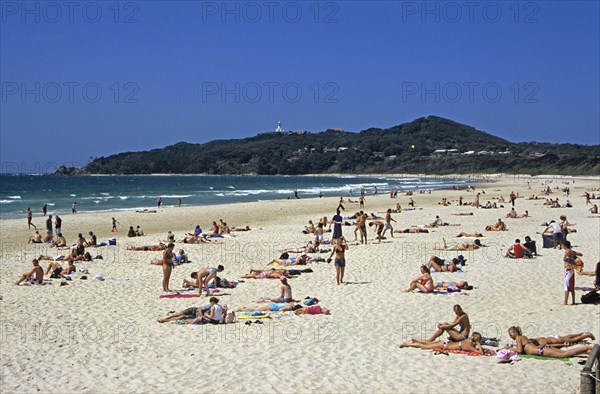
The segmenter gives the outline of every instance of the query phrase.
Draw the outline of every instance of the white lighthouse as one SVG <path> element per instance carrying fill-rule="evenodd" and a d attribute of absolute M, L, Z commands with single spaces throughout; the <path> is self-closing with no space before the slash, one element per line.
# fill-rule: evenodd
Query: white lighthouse
<path fill-rule="evenodd" d="M 281 121 L 278 121 L 278 123 L 277 127 L 275 131 L 278 132 L 284 132 L 284 131 L 281 125 Z"/>

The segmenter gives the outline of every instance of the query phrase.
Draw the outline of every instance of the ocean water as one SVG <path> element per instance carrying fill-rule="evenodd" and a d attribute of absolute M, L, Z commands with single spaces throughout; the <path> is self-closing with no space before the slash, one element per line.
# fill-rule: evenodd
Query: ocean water
<path fill-rule="evenodd" d="M 24 217 L 29 206 L 36 215 L 41 212 L 43 204 L 48 204 L 48 213 L 70 213 L 72 203 L 77 202 L 78 212 L 131 210 L 156 208 L 157 197 L 162 197 L 163 206 L 177 206 L 180 198 L 183 206 L 218 204 L 292 198 L 296 189 L 300 198 L 318 198 L 320 192 L 325 196 L 348 196 L 351 189 L 354 196 L 358 195 L 361 187 L 365 187 L 367 194 L 372 194 L 376 186 L 379 193 L 385 193 L 395 187 L 401 190 L 421 190 L 450 188 L 456 185 L 467 185 L 471 180 L 426 177 L 422 178 L 401 178 L 385 176 L 188 176 L 79 176 L 71 177 L 1 174 L 0 179 L 0 218 L 11 218 Z"/>

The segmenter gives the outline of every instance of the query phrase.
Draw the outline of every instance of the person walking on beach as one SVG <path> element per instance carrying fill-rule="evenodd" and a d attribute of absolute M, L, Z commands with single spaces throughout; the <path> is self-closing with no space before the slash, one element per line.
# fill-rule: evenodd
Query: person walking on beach
<path fill-rule="evenodd" d="M 42 212 L 44 217 L 46 216 L 47 212 L 47 204 L 45 203 L 42 207 Z"/>
<path fill-rule="evenodd" d="M 73 202 L 72 205 L 72 214 L 76 214 L 77 212 L 77 202 Z"/>
<path fill-rule="evenodd" d="M 46 230 L 51 234 L 53 229 L 52 226 L 53 226 L 52 221 L 52 215 L 49 215 L 46 221 Z"/>
<path fill-rule="evenodd" d="M 29 206 L 27 209 L 27 215 L 28 229 L 30 229 L 32 225 L 37 231 L 37 227 L 32 223 L 32 219 L 33 215 L 31 210 Z"/>
<path fill-rule="evenodd" d="M 339 203 L 337 209 L 336 207 L 336 211 L 339 211 L 341 209 L 343 211 L 345 211 L 345 209 L 343 205 L 344 199 L 343 201 L 343 197 L 340 197 Z"/>
<path fill-rule="evenodd" d="M 511 191 L 510 196 L 509 194 L 509 198 L 511 202 L 513 209 L 515 205 L 515 201 L 517 197 L 516 197 L 515 193 Z"/>
<path fill-rule="evenodd" d="M 62 224 L 62 220 L 57 214 L 55 217 L 55 231 L 57 236 L 60 236 L 62 233 L 61 228 Z"/>
<path fill-rule="evenodd" d="M 348 244 L 343 236 L 337 239 L 336 245 L 333 249 L 328 259 L 327 258 L 328 263 L 331 262 L 334 252 L 336 256 L 335 259 L 334 264 L 336 268 L 336 278 L 337 286 L 344 282 L 343 281 L 346 263 L 345 258 L 345 251 L 349 249 Z"/>
<path fill-rule="evenodd" d="M 382 237 L 384 237 L 387 231 L 390 230 L 391 236 L 392 239 L 393 237 L 393 228 L 391 224 L 391 221 L 397 222 L 391 217 L 392 210 L 393 209 L 389 208 L 386 213 L 385 218 L 384 231 L 383 229 Z"/>
<path fill-rule="evenodd" d="M 119 223 L 113 216 L 112 219 L 112 227 L 111 232 L 118 232 L 117 228 L 117 224 L 119 224 Z"/>
<path fill-rule="evenodd" d="M 181 198 L 178 198 L 178 206 L 181 207 L 182 202 Z"/>

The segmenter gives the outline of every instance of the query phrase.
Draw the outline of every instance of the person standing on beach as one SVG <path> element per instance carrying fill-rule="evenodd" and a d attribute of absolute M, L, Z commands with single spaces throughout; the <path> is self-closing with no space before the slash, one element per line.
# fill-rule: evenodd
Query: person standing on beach
<path fill-rule="evenodd" d="M 162 259 L 160 263 L 163 269 L 163 277 L 162 286 L 164 292 L 169 292 L 169 286 L 170 278 L 174 264 L 173 260 L 175 257 L 173 250 L 175 245 L 172 243 L 167 244 L 167 249 L 164 250 Z"/>
<path fill-rule="evenodd" d="M 157 207 L 160 208 L 162 204 L 162 197 L 158 197 L 157 202 Z"/>
<path fill-rule="evenodd" d="M 361 194 L 359 198 L 359 209 L 364 209 L 365 198 L 364 195 L 365 194 Z"/>
<path fill-rule="evenodd" d="M 46 221 L 46 230 L 50 232 L 51 235 L 53 229 L 52 228 L 52 215 L 49 215 Z"/>
<path fill-rule="evenodd" d="M 37 231 L 37 227 L 32 223 L 32 219 L 33 215 L 31 210 L 29 206 L 27 209 L 27 215 L 28 229 L 30 229 L 32 225 Z"/>
<path fill-rule="evenodd" d="M 367 224 L 367 220 L 368 216 L 367 213 L 362 213 L 362 211 L 361 210 L 362 216 L 360 224 L 360 225 L 361 245 L 364 241 L 365 246 L 367 243 L 367 227 L 366 229 Z"/>
<path fill-rule="evenodd" d="M 44 217 L 46 216 L 47 212 L 47 204 L 45 203 L 42 207 L 42 212 Z"/>
<path fill-rule="evenodd" d="M 72 214 L 76 214 L 77 212 L 77 202 L 73 202 L 72 207 Z"/>
<path fill-rule="evenodd" d="M 339 209 L 338 209 L 332 219 L 334 226 L 332 238 L 332 242 L 334 242 L 341 237 L 342 237 L 342 229 L 343 219 L 340 213 Z"/>
<path fill-rule="evenodd" d="M 181 207 L 182 202 L 181 198 L 178 198 L 178 206 Z"/>
<path fill-rule="evenodd" d="M 112 219 L 112 227 L 111 232 L 118 232 L 117 228 L 117 224 L 119 224 L 119 223 L 113 216 Z"/>
<path fill-rule="evenodd" d="M 55 231 L 57 236 L 59 236 L 62 234 L 61 229 L 62 224 L 62 220 L 57 214 L 55 217 Z"/>
<path fill-rule="evenodd" d="M 509 198 L 511 202 L 513 209 L 515 205 L 516 196 L 514 192 L 512 190 L 509 196 Z"/>
<path fill-rule="evenodd" d="M 480 206 L 479 202 L 480 194 L 482 193 L 477 193 L 474 203 L 474 206 L 475 204 L 476 208 L 479 208 Z"/>
<path fill-rule="evenodd" d="M 572 305 L 575 305 L 575 289 L 574 268 L 575 260 L 579 257 L 583 256 L 583 254 L 575 251 L 571 248 L 571 243 L 568 241 L 563 241 L 562 245 L 564 250 L 563 264 L 565 269 L 563 282 L 564 286 L 564 305 L 568 305 L 568 297 L 570 292 L 572 299 Z"/>
<path fill-rule="evenodd" d="M 345 260 L 345 251 L 349 249 L 348 244 L 343 236 L 337 239 L 336 245 L 333 249 L 327 261 L 331 262 L 334 252 L 336 256 L 335 259 L 334 264 L 336 268 L 336 281 L 339 286 L 343 281 L 346 263 Z"/>

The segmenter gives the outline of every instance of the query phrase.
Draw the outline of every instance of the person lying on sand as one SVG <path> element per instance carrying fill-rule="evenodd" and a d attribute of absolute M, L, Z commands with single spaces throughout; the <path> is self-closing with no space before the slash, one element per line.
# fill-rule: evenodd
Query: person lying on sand
<path fill-rule="evenodd" d="M 469 212 L 467 213 L 454 213 L 450 215 L 457 216 L 473 216 L 473 212 Z"/>
<path fill-rule="evenodd" d="M 39 264 L 39 261 L 36 259 L 32 259 L 32 269 L 29 271 L 22 274 L 20 278 L 15 284 L 19 286 L 22 282 L 27 281 L 32 284 L 42 284 L 43 282 L 44 273 L 42 268 Z"/>
<path fill-rule="evenodd" d="M 220 240 L 212 239 L 213 238 L 208 238 L 208 236 L 201 234 L 197 235 L 190 235 L 187 237 L 183 239 L 183 243 L 194 244 L 200 244 L 204 243 L 213 244 L 220 244 L 221 242 Z"/>
<path fill-rule="evenodd" d="M 427 266 L 423 265 L 420 268 L 421 274 L 413 279 L 410 283 L 408 288 L 403 291 L 406 292 L 412 292 L 413 290 L 418 289 L 424 293 L 428 293 L 433 292 L 434 288 L 433 282 L 432 278 L 430 274 L 430 270 Z"/>
<path fill-rule="evenodd" d="M 394 230 L 394 233 L 429 233 L 429 230 L 425 228 L 413 227 L 402 230 L 398 229 Z"/>
<path fill-rule="evenodd" d="M 474 332 L 472 336 L 459 342 L 433 341 L 435 342 L 427 341 L 415 341 L 408 343 L 399 344 L 400 348 L 412 347 L 427 350 L 433 349 L 448 350 L 454 350 L 484 354 L 484 349 L 481 344 L 481 334 Z"/>
<path fill-rule="evenodd" d="M 157 213 L 157 211 L 155 210 L 151 210 L 146 209 L 142 210 L 138 210 L 134 211 L 137 213 Z"/>
<path fill-rule="evenodd" d="M 266 265 L 273 265 L 277 264 L 278 265 L 288 266 L 299 265 L 306 265 L 308 260 L 308 256 L 307 256 L 306 252 L 302 252 L 301 256 L 299 258 L 291 257 L 288 259 L 284 259 L 280 258 L 278 259 L 274 259 L 269 263 Z"/>
<path fill-rule="evenodd" d="M 434 342 L 439 337 L 445 333 L 449 336 L 448 340 L 455 342 L 459 342 L 468 338 L 470 334 L 471 326 L 469 316 L 465 313 L 460 305 L 457 304 L 452 308 L 456 316 L 452 323 L 445 322 L 436 324 L 437 329 L 426 342 Z M 413 339 L 416 343 L 418 340 Z"/>
<path fill-rule="evenodd" d="M 479 239 L 475 239 L 472 243 L 466 242 L 462 242 L 457 244 L 450 247 L 448 247 L 445 238 L 443 238 L 443 245 L 445 245 L 441 248 L 433 248 L 433 250 L 459 251 L 470 251 L 478 249 L 482 246 L 481 242 Z"/>
<path fill-rule="evenodd" d="M 262 306 L 258 307 L 254 306 L 250 307 L 243 307 L 236 310 L 236 311 L 269 311 L 273 312 L 282 311 L 295 311 L 296 314 L 330 314 L 330 310 L 317 304 L 309 306 L 305 306 L 301 304 L 296 304 L 278 303 L 270 302 L 269 304 Z"/>
<path fill-rule="evenodd" d="M 309 241 L 305 246 L 297 248 L 291 248 L 281 249 L 280 252 L 287 253 L 318 253 L 319 251 L 320 242 L 316 237 L 314 241 Z"/>
<path fill-rule="evenodd" d="M 241 277 L 251 279 L 279 279 L 281 276 L 290 277 L 290 275 L 288 271 L 284 269 L 278 269 L 280 270 L 274 269 L 269 270 L 255 269 L 251 269 L 249 273 Z"/>
<path fill-rule="evenodd" d="M 166 249 L 167 245 L 162 242 L 158 244 L 160 245 L 137 246 L 129 246 L 128 245 L 127 250 L 136 251 L 161 251 Z"/>
<path fill-rule="evenodd" d="M 439 257 L 435 256 L 431 256 L 426 266 L 431 270 L 432 269 L 438 272 L 454 272 L 459 270 L 458 265 L 464 263 L 464 258 L 461 254 L 458 258 L 448 259 L 443 259 Z"/>
<path fill-rule="evenodd" d="M 527 354 L 555 358 L 563 358 L 570 357 L 581 354 L 586 354 L 590 352 L 593 346 L 581 346 L 567 350 L 557 349 L 547 344 L 541 344 L 535 339 L 530 339 L 522 334 L 520 327 L 511 326 L 508 331 L 509 335 L 516 343 L 515 347 L 507 346 L 505 348 L 514 351 L 519 354 Z"/>
<path fill-rule="evenodd" d="M 450 281 L 448 282 L 440 281 L 435 283 L 434 282 L 435 288 L 436 290 L 440 290 L 442 291 L 447 290 L 450 288 L 455 288 L 463 290 L 471 290 L 474 288 L 466 281 Z"/>
<path fill-rule="evenodd" d="M 495 225 L 486 226 L 485 229 L 487 231 L 507 231 L 507 229 L 505 223 L 499 218 L 497 223 L 493 224 Z"/>
<path fill-rule="evenodd" d="M 156 321 L 159 323 L 163 323 L 173 321 L 180 321 L 186 324 L 219 324 L 224 322 L 224 319 L 227 314 L 227 306 L 221 306 L 218 304 L 219 300 L 215 297 L 211 297 L 209 300 L 210 304 L 203 307 L 191 307 L 162 319 Z"/>
<path fill-rule="evenodd" d="M 457 238 L 464 237 L 473 237 L 478 238 L 483 237 L 485 236 L 481 233 L 476 232 L 474 233 L 461 232 L 456 236 Z"/>
<path fill-rule="evenodd" d="M 564 347 L 581 342 L 587 339 L 595 340 L 595 336 L 590 332 L 585 332 L 587 333 L 570 334 L 563 336 L 555 335 L 544 337 L 531 338 L 531 341 L 535 341 L 541 345 L 545 345 L 553 347 Z"/>

